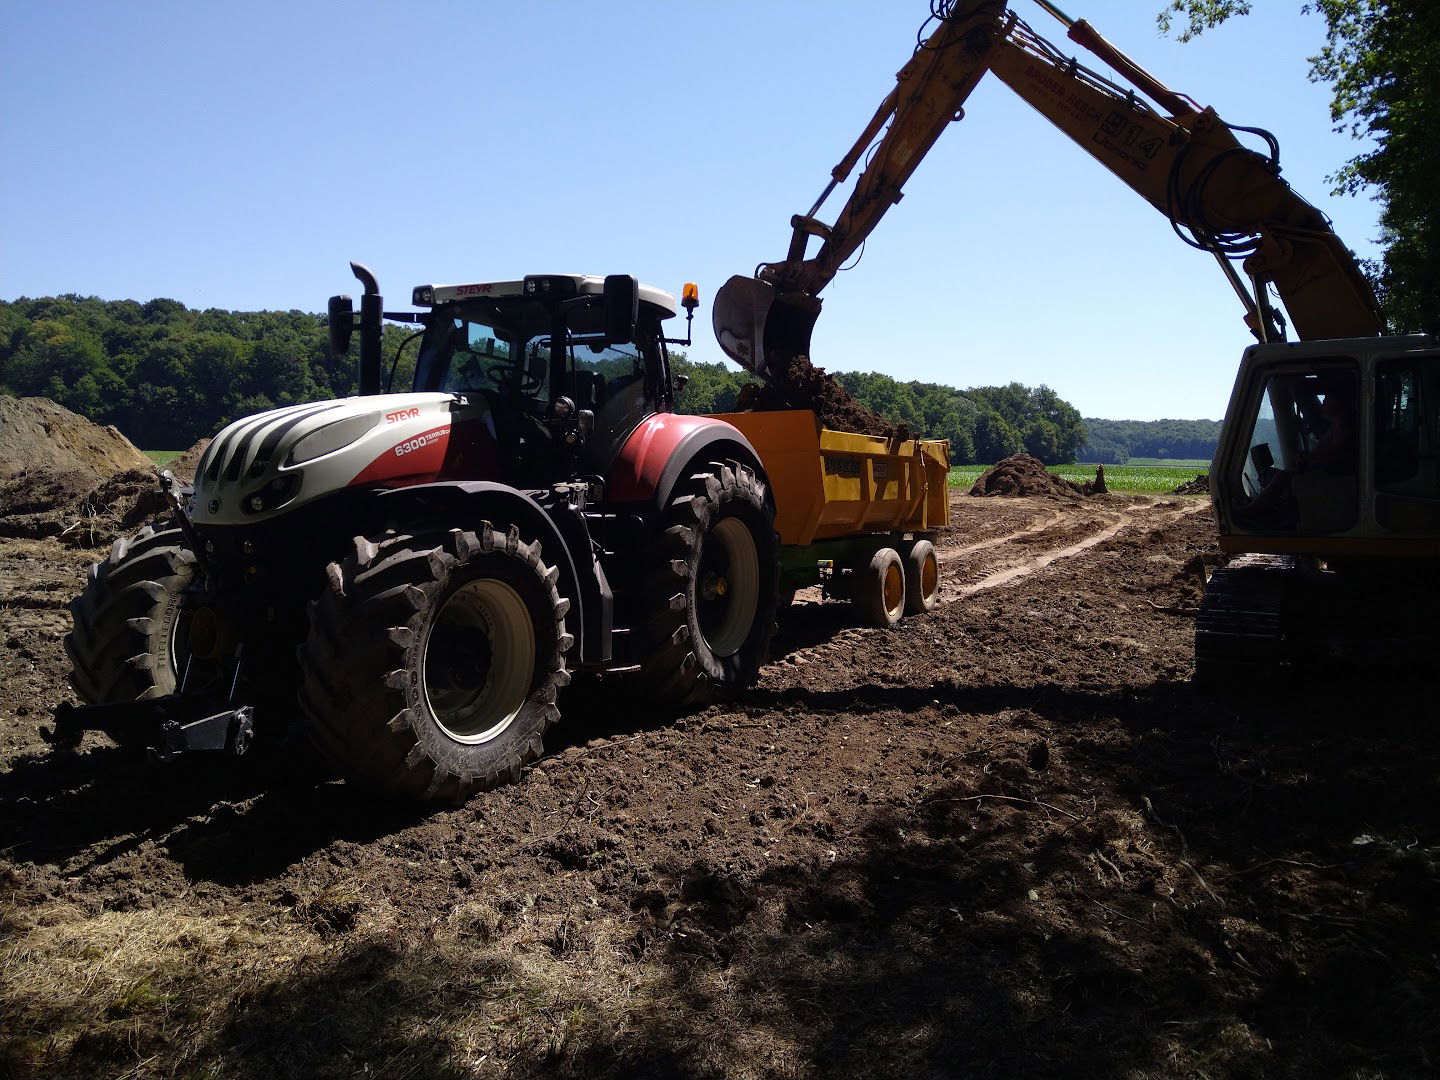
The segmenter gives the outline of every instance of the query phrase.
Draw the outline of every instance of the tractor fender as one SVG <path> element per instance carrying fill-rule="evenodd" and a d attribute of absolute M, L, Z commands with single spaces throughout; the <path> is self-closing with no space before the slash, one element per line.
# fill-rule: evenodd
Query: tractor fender
<path fill-rule="evenodd" d="M 523 536 L 541 541 L 543 562 L 558 568 L 557 590 L 572 603 L 566 625 L 575 640 L 575 656 L 588 659 L 586 630 L 591 622 L 599 618 L 609 591 L 602 573 L 591 557 L 587 566 L 579 567 L 559 525 L 546 510 L 520 491 L 505 484 L 487 481 L 440 481 L 384 491 L 378 494 L 383 515 L 412 521 L 425 514 L 435 514 L 440 520 L 471 521 L 483 518 L 518 527 Z M 400 502 L 405 499 L 416 505 L 407 509 Z M 591 649 L 603 643 L 592 639 L 588 643 Z"/>
<path fill-rule="evenodd" d="M 745 436 L 730 423 L 707 416 L 658 413 L 650 416 L 631 433 L 620 453 L 613 470 L 608 496 L 618 502 L 650 501 L 657 509 L 666 507 L 675 488 L 697 463 L 734 459 L 748 465 L 763 477 L 764 471 L 759 455 Z"/>

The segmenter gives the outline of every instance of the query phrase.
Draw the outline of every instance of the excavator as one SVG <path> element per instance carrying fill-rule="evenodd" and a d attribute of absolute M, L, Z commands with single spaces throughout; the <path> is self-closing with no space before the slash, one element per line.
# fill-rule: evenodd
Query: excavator
<path fill-rule="evenodd" d="M 1232 558 L 1211 574 L 1195 623 L 1196 678 L 1219 681 L 1270 674 L 1335 657 L 1395 655 L 1395 642 L 1426 634 L 1440 568 L 1440 353 L 1435 332 L 1392 334 L 1368 280 L 1323 213 L 1295 193 L 1280 174 L 1277 140 L 1269 132 L 1228 123 L 1188 96 L 1170 89 L 1093 29 L 1045 0 L 1036 3 L 1065 26 L 1067 37 L 1120 76 L 1119 83 L 1063 53 L 999 0 L 934 0 L 914 53 L 808 213 L 793 216 L 787 257 L 726 281 L 714 298 L 713 328 L 725 354 L 765 381 L 784 385 L 794 359 L 808 356 L 823 289 L 869 237 L 941 134 L 964 115 L 964 103 L 987 73 L 995 76 L 1169 220 L 1184 243 L 1211 254 L 1242 305 L 1253 342 L 1242 356 L 1209 479 L 1221 549 Z M 864 158 L 848 200 L 827 225 L 816 215 Z M 1241 142 L 1241 133 L 1264 145 L 1263 153 Z"/>

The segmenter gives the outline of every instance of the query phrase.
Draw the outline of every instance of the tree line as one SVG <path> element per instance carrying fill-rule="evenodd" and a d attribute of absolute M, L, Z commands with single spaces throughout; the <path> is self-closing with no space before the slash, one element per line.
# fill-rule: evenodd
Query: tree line
<path fill-rule="evenodd" d="M 1075 462 L 1087 435 L 1079 412 L 1047 386 L 1030 388 L 1016 382 L 1001 386 L 958 389 L 944 384 L 897 380 L 881 373 L 835 372 L 834 377 L 857 402 L 895 425 L 903 424 L 913 433 L 950 440 L 952 461 L 957 464 L 991 463 L 1015 453 L 1028 452 L 1050 465 Z M 673 366 L 689 380 L 677 403 L 680 411 L 692 413 L 727 412 L 734 408 L 740 389 L 753 379 L 746 373 L 736 371 L 722 363 L 697 363 L 681 360 Z"/>
<path fill-rule="evenodd" d="M 48 398 L 96 422 L 115 425 L 138 446 L 148 449 L 183 449 L 235 419 L 278 406 L 349 396 L 358 390 L 355 360 L 330 356 L 323 319 L 306 312 L 195 310 L 171 299 L 106 301 L 93 297 L 63 296 L 0 302 L 0 392 Z M 412 329 L 386 324 L 384 354 L 388 359 Z M 415 349 L 411 346 L 394 378 L 396 387 L 410 386 Z"/>
<path fill-rule="evenodd" d="M 136 444 L 147 449 L 183 449 L 235 419 L 269 408 L 351 395 L 358 389 L 354 359 L 330 356 L 323 318 L 307 312 L 195 310 L 171 299 L 107 301 L 73 294 L 0 303 L 0 392 L 48 398 L 99 423 L 115 425 Z M 1073 463 L 1086 442 L 1087 430 L 1077 410 L 1046 386 L 1030 388 L 1017 383 L 961 390 L 937 383 L 901 382 L 880 373 L 841 372 L 834 376 L 862 405 L 918 434 L 950 440 L 955 463 L 988 463 L 1024 450 L 1051 464 Z M 672 353 L 675 372 L 688 378 L 677 407 L 688 413 L 729 412 L 750 376 L 721 363 L 696 363 Z M 383 353 L 388 362 L 414 329 L 387 323 Z M 404 349 L 392 385 L 410 387 L 416 348 Z"/>
<path fill-rule="evenodd" d="M 1133 457 L 1181 459 L 1209 459 L 1213 457 L 1222 426 L 1220 421 L 1163 419 L 1156 421 L 1138 421 L 1085 418 L 1084 422 L 1088 432 L 1083 454 L 1084 461 L 1108 464 L 1123 464 Z"/>

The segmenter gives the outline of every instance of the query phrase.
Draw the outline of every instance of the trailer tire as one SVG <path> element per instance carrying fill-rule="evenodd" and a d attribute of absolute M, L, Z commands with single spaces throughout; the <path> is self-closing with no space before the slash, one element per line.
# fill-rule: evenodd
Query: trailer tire
<path fill-rule="evenodd" d="M 733 461 L 710 464 L 680 485 L 664 513 L 657 541 L 649 556 L 652 569 L 642 591 L 647 613 L 639 625 L 640 672 L 635 684 L 642 697 L 665 706 L 693 706 L 754 683 L 766 659 L 775 628 L 779 579 L 779 543 L 774 527 L 774 510 L 763 481 L 749 466 Z"/>
<path fill-rule="evenodd" d="M 892 628 L 898 624 L 905 612 L 907 589 L 905 569 L 899 553 L 893 548 L 883 547 L 873 553 L 867 564 L 856 569 L 856 579 L 854 583 L 853 602 L 867 625 L 883 629 Z"/>
<path fill-rule="evenodd" d="M 544 565 L 539 542 L 525 542 L 513 526 L 505 532 L 486 521 L 473 531 L 455 529 L 355 540 L 353 554 L 327 567 L 327 586 L 309 609 L 311 631 L 298 653 L 304 678 L 300 698 L 305 732 L 319 753 L 351 780 L 401 797 L 458 805 L 477 792 L 517 780 L 524 765 L 541 755 L 544 735 L 557 720 L 556 694 L 569 680 L 564 655 L 574 644 L 564 625 L 569 603 L 556 592 L 557 569 Z"/>
<path fill-rule="evenodd" d="M 940 576 L 938 560 L 933 544 L 929 540 L 918 539 L 907 545 L 903 552 L 905 587 L 905 615 L 919 614 L 933 610 L 938 601 Z"/>
<path fill-rule="evenodd" d="M 186 650 L 184 595 L 196 576 L 196 558 L 179 529 L 150 524 L 131 537 L 116 540 L 107 559 L 90 566 L 86 587 L 70 606 L 74 626 L 63 642 L 72 665 L 70 683 L 85 704 L 103 704 L 159 697 L 175 692 Z"/>

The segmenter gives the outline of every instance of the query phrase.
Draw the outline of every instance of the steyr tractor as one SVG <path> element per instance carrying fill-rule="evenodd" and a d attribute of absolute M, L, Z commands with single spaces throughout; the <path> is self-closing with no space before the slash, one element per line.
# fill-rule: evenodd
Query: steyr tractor
<path fill-rule="evenodd" d="M 202 748 L 242 753 L 254 739 L 305 738 L 343 775 L 393 794 L 451 803 L 517 777 L 557 718 L 556 695 L 576 671 L 626 678 L 633 692 L 665 706 L 685 705 L 754 681 L 774 629 L 779 577 L 774 500 L 758 454 L 738 429 L 714 418 L 678 415 L 663 323 L 678 313 L 674 296 L 625 276 L 554 275 L 414 289 L 414 313 L 386 313 L 373 273 L 352 263 L 362 284 L 358 397 L 278 408 L 231 423 L 215 437 L 199 464 L 192 491 L 171 485 L 172 517 L 116 543 L 73 605 L 74 630 L 66 639 L 76 692 L 89 705 L 57 712 L 57 741 L 94 728 L 165 758 Z M 381 393 L 381 319 L 417 323 L 420 337 L 412 392 Z M 331 348 L 344 353 L 358 321 L 348 296 L 330 303 Z M 698 299 L 689 285 L 683 295 L 688 320 Z"/>

